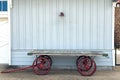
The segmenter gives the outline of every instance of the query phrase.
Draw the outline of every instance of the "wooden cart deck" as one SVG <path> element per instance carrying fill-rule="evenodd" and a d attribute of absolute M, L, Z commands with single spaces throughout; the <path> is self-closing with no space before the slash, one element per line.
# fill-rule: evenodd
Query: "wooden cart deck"
<path fill-rule="evenodd" d="M 103 56 L 107 57 L 108 55 L 109 54 L 102 51 L 88 51 L 74 50 L 64 49 L 60 49 L 56 50 L 58 49 L 53 50 L 49 50 L 45 49 L 47 50 L 34 50 L 28 53 L 28 55 L 47 55 L 60 56 L 79 56 L 83 55 L 88 56 Z"/>

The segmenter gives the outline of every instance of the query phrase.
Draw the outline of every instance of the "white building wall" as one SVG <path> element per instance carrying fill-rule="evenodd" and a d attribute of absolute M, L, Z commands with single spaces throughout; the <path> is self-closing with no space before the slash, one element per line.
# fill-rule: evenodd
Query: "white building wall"
<path fill-rule="evenodd" d="M 10 41 L 9 36 L 9 32 L 8 23 L 8 19 L 6 18 L 1 18 L 0 21 L 0 64 L 8 64 L 9 60 L 9 39 Z"/>
<path fill-rule="evenodd" d="M 29 65 L 33 62 L 33 57 L 31 57 L 27 56 L 27 52 L 31 51 L 33 49 L 73 49 L 88 50 L 95 50 L 108 52 L 109 56 L 109 58 L 105 58 L 101 57 L 96 58 L 97 65 L 102 66 L 106 65 L 107 66 L 112 66 L 112 15 L 112 0 L 13 0 L 13 7 L 11 10 L 11 21 L 12 41 L 11 39 L 12 45 L 12 64 L 15 65 Z M 62 60 L 70 61 L 68 65 L 70 64 L 72 65 L 76 58 L 67 58 L 63 57 L 62 56 Z M 63 12 L 65 16 L 61 17 L 59 16 L 60 12 Z M 56 60 L 54 65 L 59 65 L 56 58 L 52 58 Z M 63 65 L 67 65 L 65 61 L 64 61 Z M 61 59 L 57 59 L 60 60 L 61 60 Z"/>

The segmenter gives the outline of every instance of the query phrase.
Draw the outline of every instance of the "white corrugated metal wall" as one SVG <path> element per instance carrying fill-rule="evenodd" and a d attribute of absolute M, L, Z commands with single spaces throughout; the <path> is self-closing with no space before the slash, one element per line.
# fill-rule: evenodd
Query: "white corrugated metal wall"
<path fill-rule="evenodd" d="M 12 41 L 12 64 L 15 65 L 29 65 L 33 62 L 33 57 L 30 57 L 26 55 L 30 50 L 35 49 L 72 49 L 91 50 L 99 50 L 104 51 L 109 53 L 109 58 L 105 58 L 101 57 L 96 58 L 97 64 L 97 65 L 104 66 L 102 65 L 112 66 L 112 15 L 112 0 L 13 0 L 13 7 L 11 10 L 11 19 Z M 72 58 L 61 57 L 64 61 L 65 59 L 64 63 L 57 63 L 62 59 L 59 59 L 59 57 L 57 57 L 59 60 L 56 60 L 56 58 L 52 58 L 57 61 L 54 61 L 55 65 L 60 65 L 58 64 L 67 65 L 66 62 L 72 65 L 75 60 L 75 58 L 76 57 Z M 60 12 L 63 12 L 65 16 L 64 17 L 60 17 Z"/>

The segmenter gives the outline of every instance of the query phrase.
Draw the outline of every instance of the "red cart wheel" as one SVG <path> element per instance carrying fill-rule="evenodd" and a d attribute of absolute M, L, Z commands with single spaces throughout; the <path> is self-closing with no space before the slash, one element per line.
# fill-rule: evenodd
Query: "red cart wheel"
<path fill-rule="evenodd" d="M 77 67 L 80 74 L 84 76 L 89 76 L 93 75 L 96 70 L 96 65 L 94 60 L 88 57 L 84 58 L 82 58 L 82 59 L 78 61 Z"/>
<path fill-rule="evenodd" d="M 85 71 L 89 70 L 92 66 L 92 62 L 90 57 L 88 56 L 82 56 L 78 57 L 78 58 L 76 62 L 77 67 L 79 68 L 79 66 L 81 70 Z"/>
<path fill-rule="evenodd" d="M 39 56 L 39 57 L 35 59 L 33 63 L 33 67 L 34 73 L 36 73 L 38 75 L 43 75 L 48 74 L 51 68 L 51 64 L 49 59 L 45 58 L 46 57 Z"/>
<path fill-rule="evenodd" d="M 49 60 L 52 67 L 52 60 L 50 56 L 46 55 L 40 55 L 40 56 L 45 58 Z"/>

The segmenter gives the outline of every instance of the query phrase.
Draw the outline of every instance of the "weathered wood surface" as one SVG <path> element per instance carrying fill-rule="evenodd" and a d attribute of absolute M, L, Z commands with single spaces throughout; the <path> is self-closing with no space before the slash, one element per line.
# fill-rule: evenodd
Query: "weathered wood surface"
<path fill-rule="evenodd" d="M 90 56 L 108 56 L 108 54 L 104 52 L 100 51 L 88 51 L 74 50 L 34 50 L 30 52 L 29 51 L 28 55 L 52 55 L 56 56 L 54 55 L 59 56 L 64 56 L 62 55 L 67 56 L 79 56 L 83 55 Z"/>
<path fill-rule="evenodd" d="M 120 7 L 116 7 L 115 10 L 115 47 L 119 47 L 120 45 Z"/>

